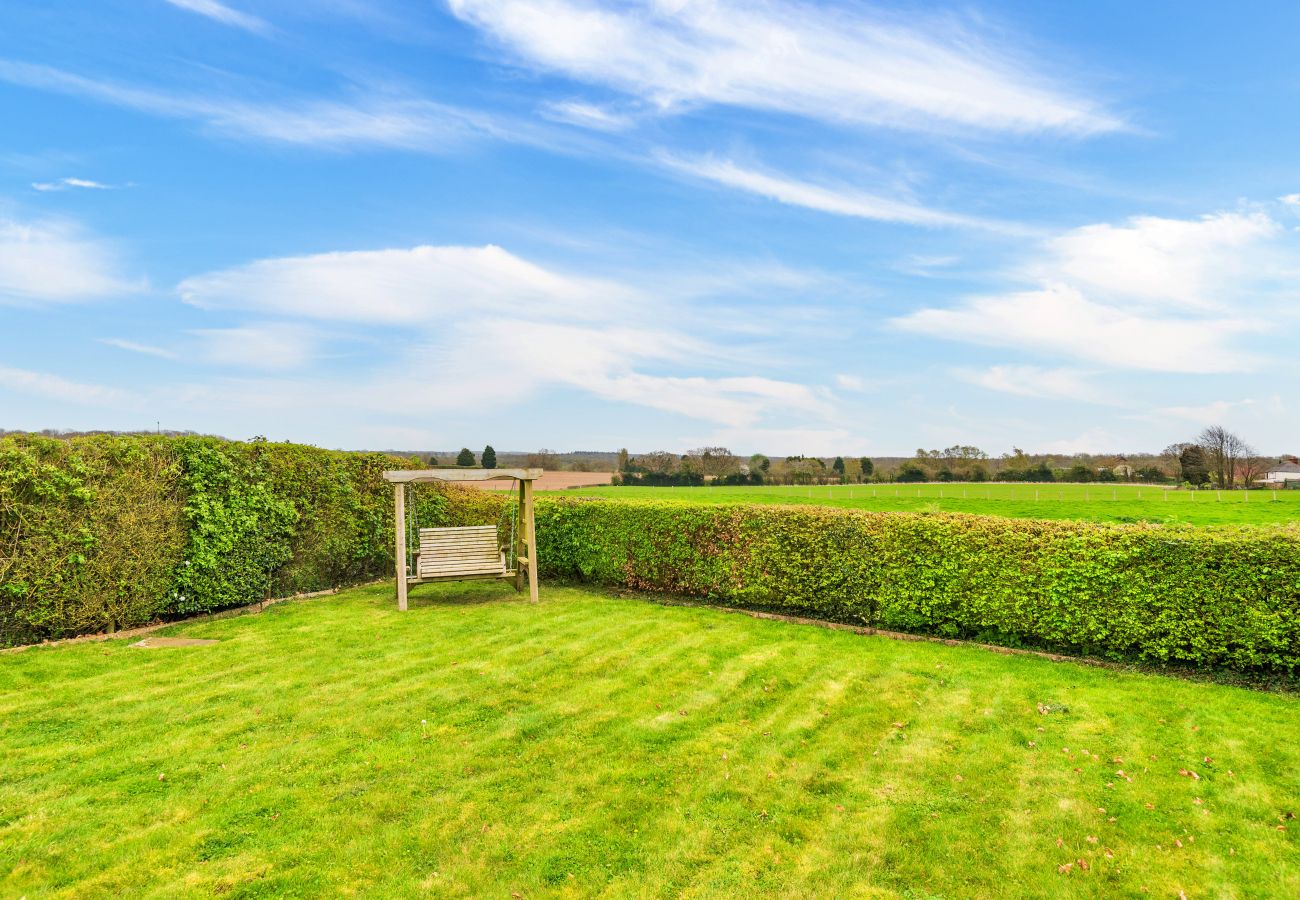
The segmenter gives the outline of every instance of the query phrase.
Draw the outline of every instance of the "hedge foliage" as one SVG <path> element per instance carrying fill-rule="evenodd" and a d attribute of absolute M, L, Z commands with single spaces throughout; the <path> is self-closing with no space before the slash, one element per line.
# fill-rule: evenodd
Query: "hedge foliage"
<path fill-rule="evenodd" d="M 866 624 L 874 627 L 1120 658 L 1254 670 L 1300 670 L 1300 526 L 1182 527 L 1023 520 L 965 515 L 874 513 L 807 507 L 539 497 L 536 512 L 543 574 Z M 382 470 L 416 465 L 408 459 L 258 441 L 240 443 L 200 437 L 102 436 L 63 439 L 11 434 L 0 439 L 0 646 L 118 628 L 388 575 L 392 570 L 391 488 L 379 477 Z M 417 488 L 413 507 L 420 526 L 504 523 L 512 495 L 447 485 Z"/>
<path fill-rule="evenodd" d="M 1039 647 L 1103 657 L 1254 670 L 1294 671 L 1300 667 L 1300 527 L 1202 528 L 1015 519 L 949 514 L 872 513 L 809 507 L 697 504 L 687 502 L 555 499 L 538 504 L 539 549 L 544 572 L 609 585 L 693 595 L 727 603 L 854 622 L 884 629 Z"/>
<path fill-rule="evenodd" d="M 58 439 L 29 435 L 0 437 L 0 646 L 128 627 L 166 618 L 248 604 L 270 597 L 343 585 L 392 572 L 392 488 L 379 477 L 384 469 L 411 467 L 413 461 L 377 454 L 332 452 L 300 445 L 257 441 L 242 443 L 202 437 L 98 436 Z M 495 515 L 499 500 L 468 489 L 418 490 L 416 507 L 421 525 L 445 524 L 469 515 Z"/>

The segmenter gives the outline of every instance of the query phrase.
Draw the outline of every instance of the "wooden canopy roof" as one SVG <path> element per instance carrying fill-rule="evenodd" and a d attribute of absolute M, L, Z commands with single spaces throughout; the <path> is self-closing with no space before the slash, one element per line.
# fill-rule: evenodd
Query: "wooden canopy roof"
<path fill-rule="evenodd" d="M 513 479 L 529 482 L 536 480 L 542 476 L 544 470 L 540 468 L 503 468 L 491 469 L 457 467 L 453 468 L 394 470 L 383 472 L 383 477 L 386 481 L 396 484 L 441 481 L 450 482 Z"/>

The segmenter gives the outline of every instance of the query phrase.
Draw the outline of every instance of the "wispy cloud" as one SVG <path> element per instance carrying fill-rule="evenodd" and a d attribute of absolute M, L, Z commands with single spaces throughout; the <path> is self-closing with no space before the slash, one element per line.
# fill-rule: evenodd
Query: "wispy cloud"
<path fill-rule="evenodd" d="M 126 277 L 116 251 L 110 243 L 87 233 L 74 222 L 58 220 L 20 221 L 0 217 L 0 304 L 34 304 L 76 302 L 120 295 L 145 288 L 144 282 Z"/>
<path fill-rule="evenodd" d="M 118 338 L 100 338 L 99 342 L 108 346 L 134 353 L 153 356 L 165 359 L 177 359 L 179 355 L 174 351 L 161 347 Z"/>
<path fill-rule="evenodd" d="M 355 251 L 266 260 L 186 279 L 177 288 L 186 303 L 212 310 L 252 310 L 302 322 L 345 321 L 398 341 L 395 371 L 380 370 L 329 387 L 331 401 L 407 415 L 482 409 L 485 405 L 516 402 L 548 385 L 574 389 L 604 399 L 747 428 L 779 413 L 824 419 L 833 414 L 829 390 L 739 370 L 735 349 L 717 345 L 701 334 L 663 324 L 669 321 L 694 321 L 687 314 L 670 314 L 674 299 L 616 279 L 558 271 L 490 245 L 482 247 L 431 246 L 373 251 Z M 223 361 L 237 365 L 281 358 L 286 369 L 303 365 L 311 354 L 298 330 L 251 336 L 246 328 L 204 332 L 230 349 Z M 457 385 L 455 390 L 407 391 L 413 371 L 427 384 Z"/>
<path fill-rule="evenodd" d="M 567 274 L 532 263 L 492 244 L 483 247 L 425 246 L 368 251 L 348 251 L 306 256 L 269 259 L 186 279 L 177 288 L 185 302 L 205 308 L 244 309 L 310 318 L 383 324 L 426 323 L 462 317 L 466 311 L 534 317 L 612 318 L 637 294 L 625 285 L 605 279 Z"/>
<path fill-rule="evenodd" d="M 1266 322 L 1290 306 L 1294 267 L 1274 241 L 1284 232 L 1268 214 L 1257 211 L 1212 214 L 1187 220 L 1137 216 L 1117 225 L 1102 223 L 1073 229 L 1041 244 L 1038 255 L 1012 272 L 1013 276 L 1034 286 L 966 298 L 948 308 L 926 308 L 891 320 L 898 328 L 945 339 L 1016 348 L 1035 354 L 1084 360 L 1109 368 L 1190 373 L 1251 371 L 1263 362 L 1258 355 L 1239 346 L 1245 336 L 1266 331 Z"/>
<path fill-rule="evenodd" d="M 632 117 L 595 104 L 573 100 L 544 103 L 540 110 L 543 117 L 556 121 L 563 122 L 605 132 L 616 132 L 625 130 L 635 124 Z"/>
<path fill-rule="evenodd" d="M 660 153 L 656 159 L 671 170 L 767 198 L 785 204 L 837 215 L 879 221 L 925 226 L 974 228 L 1021 233 L 1025 230 L 1018 226 L 929 208 L 906 200 L 895 199 L 861 191 L 851 187 L 838 187 L 804 181 L 740 166 L 730 160 L 709 157 L 688 159 Z"/>
<path fill-rule="evenodd" d="M 1088 372 L 1066 368 L 1047 368 L 1029 365 L 994 365 L 982 370 L 956 369 L 953 374 L 964 381 L 990 390 L 1026 397 L 1075 400 L 1090 403 L 1113 404 L 1117 401 L 1091 383 Z"/>
<path fill-rule="evenodd" d="M 131 407 L 137 405 L 137 398 L 129 392 L 106 385 L 74 381 L 57 375 L 0 365 L 0 389 L 20 394 L 45 398 L 82 406 L 96 406 Z"/>
<path fill-rule="evenodd" d="M 173 6 L 193 12 L 229 26 L 243 29 L 258 34 L 267 33 L 271 28 L 266 21 L 256 15 L 236 10 L 217 0 L 165 0 Z"/>
<path fill-rule="evenodd" d="M 1260 327 L 1246 318 L 1198 318 L 1145 315 L 1089 299 L 1076 288 L 1057 283 L 1038 290 L 969 298 L 953 308 L 926 308 L 893 320 L 894 325 L 904 330 L 939 338 L 1021 349 L 1036 354 L 1085 360 L 1120 369 L 1191 373 L 1245 371 L 1256 365 L 1251 355 L 1233 347 L 1233 339 Z"/>
<path fill-rule="evenodd" d="M 444 153 L 474 139 L 488 138 L 543 145 L 563 145 L 564 140 L 531 125 L 414 96 L 390 93 L 360 92 L 351 100 L 326 100 L 310 97 L 250 101 L 232 97 L 211 96 L 127 85 L 83 76 L 47 66 L 0 60 L 0 81 L 82 97 L 160 117 L 197 121 L 213 133 L 232 138 L 335 149 L 386 147 Z"/>
<path fill-rule="evenodd" d="M 1258 277 L 1260 267 L 1257 251 L 1281 230 L 1279 225 L 1263 211 L 1246 212 L 1222 212 L 1187 220 L 1138 215 L 1118 225 L 1103 223 L 1076 228 L 1048 241 L 1045 258 L 1028 267 L 1028 274 L 1041 279 L 1067 281 L 1102 296 L 1149 304 L 1211 308 L 1222 305 L 1237 293 L 1236 287 Z"/>
<path fill-rule="evenodd" d="M 954 126 L 1013 133 L 1054 132 L 1083 135 L 1122 129 L 1124 122 L 1096 102 L 1042 74 L 1042 67 L 1025 61 L 1020 52 L 975 27 L 936 17 L 923 20 L 889 18 L 863 8 L 837 9 L 785 2 L 619 3 L 590 0 L 450 0 L 452 13 L 490 35 L 523 65 L 624 92 L 668 113 L 710 103 L 743 107 L 833 122 L 923 129 Z"/>
<path fill-rule="evenodd" d="M 54 192 L 72 189 L 111 190 L 113 186 L 95 181 L 73 177 L 67 177 L 51 182 L 33 182 L 32 188 L 41 192 Z"/>
<path fill-rule="evenodd" d="M 260 323 L 231 328 L 201 329 L 192 332 L 202 340 L 202 354 L 205 359 L 214 364 L 254 370 L 292 370 L 301 368 L 313 359 L 317 352 L 318 338 L 313 329 L 304 325 L 285 323 Z"/>

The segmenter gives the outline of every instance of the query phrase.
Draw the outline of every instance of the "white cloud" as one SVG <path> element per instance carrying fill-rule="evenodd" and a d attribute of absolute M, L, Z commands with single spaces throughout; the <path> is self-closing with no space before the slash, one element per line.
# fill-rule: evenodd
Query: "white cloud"
<path fill-rule="evenodd" d="M 0 304 L 27 304 L 83 301 L 118 295 L 142 289 L 144 284 L 123 277 L 117 255 L 108 243 L 85 233 L 73 223 L 58 221 L 21 222 L 0 217 Z"/>
<path fill-rule="evenodd" d="M 1258 276 L 1258 260 L 1250 251 L 1279 232 L 1279 226 L 1263 212 L 1245 213 L 1218 213 L 1188 220 L 1144 216 L 1132 218 L 1122 225 L 1096 224 L 1074 229 L 1048 242 L 1046 259 L 1029 269 L 1037 277 L 1066 281 L 1106 296 L 1156 304 L 1209 307 L 1222 306 L 1225 298 L 1236 293 L 1235 287 Z"/>
<path fill-rule="evenodd" d="M 625 130 L 634 124 L 632 117 L 597 105 L 580 101 L 563 101 L 544 104 L 540 110 L 544 118 L 605 132 L 615 132 Z"/>
<path fill-rule="evenodd" d="M 1113 452 L 1121 448 L 1122 441 L 1115 434 L 1101 427 L 1093 427 L 1074 437 L 1038 443 L 1035 448 L 1037 452 L 1071 455 L 1081 453 L 1100 453 Z"/>
<path fill-rule="evenodd" d="M 632 404 L 736 427 L 754 426 L 772 414 L 827 419 L 834 414 L 828 390 L 734 370 L 743 364 L 734 348 L 713 343 L 699 334 L 700 318 L 693 318 L 690 332 L 663 324 L 690 318 L 682 310 L 673 311 L 681 294 L 651 291 L 611 279 L 568 274 L 533 263 L 494 245 L 479 247 L 434 247 L 344 252 L 265 260 L 184 280 L 177 289 L 186 302 L 211 310 L 251 310 L 299 320 L 348 321 L 360 336 L 367 325 L 385 328 L 383 340 L 393 348 L 388 366 L 339 382 L 328 377 L 311 384 L 309 394 L 328 394 L 332 406 L 405 415 L 478 410 L 495 405 L 516 403 L 547 387 L 573 388 L 612 402 Z M 249 335 L 241 328 L 203 333 L 222 342 L 218 357 L 231 364 L 264 366 L 267 359 L 285 359 L 285 367 L 306 362 L 310 355 L 299 334 Z M 291 404 L 300 387 L 258 385 L 247 392 L 249 403 L 262 404 L 277 396 Z"/>
<path fill-rule="evenodd" d="M 1212 401 L 1204 404 L 1185 406 L 1170 406 L 1157 409 L 1155 413 L 1162 416 L 1188 421 L 1203 426 L 1236 418 L 1238 413 L 1258 405 L 1254 399 L 1247 398 L 1239 401 Z"/>
<path fill-rule="evenodd" d="M 1290 207 L 1300 207 L 1300 193 L 1292 193 L 1279 197 L 1278 200 L 1283 204 Z"/>
<path fill-rule="evenodd" d="M 902 22 L 858 8 L 851 12 L 794 3 L 684 2 L 601 3 L 595 0 L 450 0 L 452 13 L 491 35 L 526 65 L 622 91 L 667 112 L 706 103 L 739 106 L 836 122 L 922 128 L 953 125 L 1016 133 L 1051 131 L 1082 135 L 1119 129 L 1123 123 L 1094 102 L 1057 86 L 1008 48 L 993 46 L 987 38 L 948 19 Z"/>
<path fill-rule="evenodd" d="M 677 449 L 682 451 L 701 446 L 724 446 L 741 455 L 757 452 L 773 455 L 787 455 L 796 454 L 829 457 L 839 455 L 866 455 L 873 452 L 870 442 L 846 429 L 835 427 L 726 427 L 705 435 L 689 436 L 679 442 Z"/>
<path fill-rule="evenodd" d="M 968 227 L 1007 231 L 1018 230 L 1014 226 L 929 208 L 909 201 L 894 199 L 868 193 L 849 187 L 833 187 L 789 178 L 785 176 L 744 168 L 729 160 L 712 158 L 686 159 L 660 154 L 659 161 L 671 170 L 751 193 L 788 205 L 801 207 L 835 215 L 924 226 Z"/>
<path fill-rule="evenodd" d="M 954 374 L 960 379 L 990 390 L 1026 397 L 1064 399 L 1095 403 L 1111 403 L 1115 402 L 1087 380 L 1089 373 L 1067 368 L 1046 368 L 1029 365 L 995 365 L 983 370 L 955 370 Z"/>
<path fill-rule="evenodd" d="M 507 122 L 489 115 L 407 95 L 363 93 L 350 102 L 309 98 L 247 101 L 229 97 L 214 97 L 135 87 L 92 79 L 46 66 L 0 60 L 0 81 L 83 97 L 157 116 L 198 121 L 213 132 L 227 136 L 297 145 L 337 148 L 384 147 L 441 152 L 474 138 L 489 137 L 543 145 L 554 138 L 516 122 Z"/>
<path fill-rule="evenodd" d="M 77 382 L 56 375 L 0 365 L 0 388 L 16 393 L 40 397 L 81 406 L 100 406 L 129 407 L 135 405 L 135 398 L 128 392 L 112 387 L 97 384 Z"/>
<path fill-rule="evenodd" d="M 100 338 L 99 342 L 109 346 L 135 353 L 154 356 L 167 359 L 178 359 L 178 354 L 168 349 L 152 345 L 139 343 L 119 338 Z"/>
<path fill-rule="evenodd" d="M 1295 269 L 1277 240 L 1283 233 L 1272 217 L 1258 211 L 1213 214 L 1186 220 L 1144 216 L 1132 218 L 1120 225 L 1098 224 L 1077 228 L 1044 242 L 1037 257 L 1011 273 L 1034 287 L 966 298 L 950 308 L 925 308 L 891 321 L 905 330 L 955 340 L 1017 348 L 1039 355 L 1086 360 L 1109 368 L 1191 373 L 1247 372 L 1260 364 L 1259 356 L 1237 345 L 1244 336 L 1262 332 L 1292 305 Z M 986 387 L 999 380 L 997 369 L 982 376 Z"/>
<path fill-rule="evenodd" d="M 111 190 L 112 186 L 94 181 L 72 177 L 68 177 L 52 182 L 36 182 L 32 184 L 33 189 L 42 192 L 56 192 L 75 188 L 99 190 Z"/>
<path fill-rule="evenodd" d="M 244 309 L 309 318 L 387 324 L 424 323 L 461 318 L 467 313 L 548 317 L 606 318 L 615 316 L 637 293 L 625 286 L 608 280 L 562 274 L 533 264 L 495 245 L 479 247 L 434 246 L 368 251 L 353 251 L 270 259 L 186 279 L 177 288 L 185 302 L 204 308 Z"/>
<path fill-rule="evenodd" d="M 199 14 L 224 24 L 260 34 L 269 31 L 269 24 L 258 16 L 236 10 L 216 0 L 165 0 L 172 5 Z"/>
<path fill-rule="evenodd" d="M 272 370 L 299 369 L 312 360 L 316 351 L 317 337 L 311 330 L 297 325 L 278 323 L 266 323 L 225 329 L 203 329 L 192 332 L 203 340 L 205 358 L 213 363 L 244 368 Z"/>
<path fill-rule="evenodd" d="M 1224 318 L 1152 317 L 1091 301 L 1076 288 L 1057 283 L 1039 290 L 971 298 L 950 309 L 925 309 L 892 320 L 897 327 L 917 333 L 996 346 L 1015 347 L 1055 357 L 1062 355 L 1127 369 L 1192 373 L 1241 371 L 1253 367 L 1252 358 L 1230 346 L 1233 337 L 1259 328 L 1249 320 Z"/>
<path fill-rule="evenodd" d="M 862 376 L 841 373 L 835 376 L 835 382 L 837 386 L 845 390 L 860 392 L 867 390 L 867 382 Z"/>

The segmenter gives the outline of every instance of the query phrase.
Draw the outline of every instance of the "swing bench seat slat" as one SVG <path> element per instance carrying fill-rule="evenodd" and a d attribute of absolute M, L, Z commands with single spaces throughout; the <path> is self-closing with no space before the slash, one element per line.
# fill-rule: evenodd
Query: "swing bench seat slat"
<path fill-rule="evenodd" d="M 499 546 L 496 526 L 467 526 L 419 529 L 419 550 L 417 572 L 419 578 L 475 575 L 498 576 L 507 574 L 505 554 Z"/>

